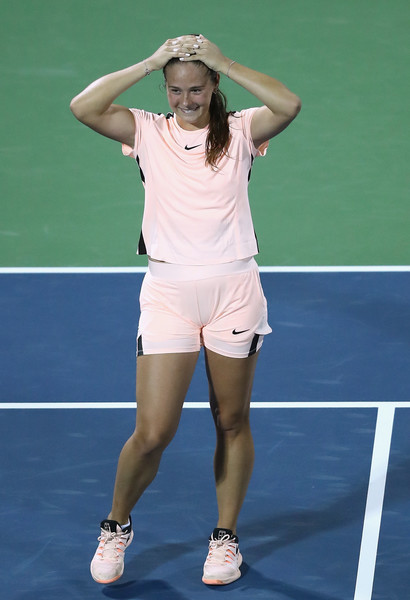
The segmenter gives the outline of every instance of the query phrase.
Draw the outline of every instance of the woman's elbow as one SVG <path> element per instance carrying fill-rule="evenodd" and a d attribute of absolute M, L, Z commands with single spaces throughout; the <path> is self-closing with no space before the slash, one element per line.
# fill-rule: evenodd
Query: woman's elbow
<path fill-rule="evenodd" d="M 75 96 L 70 102 L 70 103 L 69 107 L 72 113 L 79 121 L 83 121 L 85 117 L 84 106 L 83 108 L 82 103 L 78 97 L 79 96 Z"/>
<path fill-rule="evenodd" d="M 289 113 L 292 119 L 296 117 L 300 111 L 302 107 L 302 102 L 301 100 L 296 94 L 290 103 L 289 109 Z"/>

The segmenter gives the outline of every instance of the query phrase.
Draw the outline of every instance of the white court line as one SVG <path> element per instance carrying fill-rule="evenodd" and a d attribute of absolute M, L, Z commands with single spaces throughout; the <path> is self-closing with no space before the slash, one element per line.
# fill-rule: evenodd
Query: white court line
<path fill-rule="evenodd" d="M 371 600 L 373 587 L 381 522 L 389 457 L 395 410 L 394 406 L 380 408 L 378 411 L 369 484 L 363 529 L 357 576 L 354 600 Z"/>
<path fill-rule="evenodd" d="M 264 409 L 299 408 L 359 408 L 387 409 L 404 408 L 410 408 L 410 402 L 251 402 L 251 408 L 256 409 L 260 408 Z M 136 409 L 136 402 L 40 402 L 17 403 L 0 403 L 0 410 L 5 409 L 9 410 L 16 409 L 118 409 Z M 184 409 L 200 409 L 209 408 L 209 402 L 185 402 Z"/>
<path fill-rule="evenodd" d="M 134 273 L 146 273 L 147 267 L 91 267 L 0 267 L 0 274 L 111 274 Z M 260 266 L 259 269 L 261 273 L 330 273 L 353 272 L 410 272 L 410 265 L 385 266 L 380 266 Z"/>
<path fill-rule="evenodd" d="M 273 273 L 330 273 L 353 272 L 410 272 L 410 266 L 406 265 L 401 266 L 397 266 L 304 266 L 287 267 L 285 266 L 260 266 L 259 268 L 260 272 Z"/>

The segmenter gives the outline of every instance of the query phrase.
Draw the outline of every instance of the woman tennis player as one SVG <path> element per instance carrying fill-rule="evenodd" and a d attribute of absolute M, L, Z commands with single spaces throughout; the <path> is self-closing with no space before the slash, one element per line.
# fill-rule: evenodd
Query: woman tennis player
<path fill-rule="evenodd" d="M 139 253 L 148 255 L 148 270 L 142 285 L 140 299 L 141 311 L 137 337 L 137 414 L 135 431 L 125 444 L 119 458 L 111 511 L 101 525 L 99 544 L 91 564 L 92 577 L 99 583 L 112 583 L 123 575 L 125 550 L 133 538 L 131 511 L 157 472 L 162 454 L 177 430 L 184 401 L 200 351 L 204 346 L 211 407 L 216 429 L 214 468 L 219 519 L 210 537 L 202 578 L 204 583 L 214 585 L 228 584 L 240 577 L 241 556 L 237 534 L 237 521 L 252 472 L 254 453 L 249 421 L 250 399 L 257 358 L 264 336 L 271 331 L 267 321 L 267 307 L 254 257 L 258 251 L 248 200 L 248 182 L 254 157 L 265 155 L 269 140 L 287 127 L 301 109 L 300 99 L 276 79 L 246 67 L 226 57 L 217 46 L 201 35 L 185 35 L 167 41 L 150 57 L 126 69 L 106 75 L 94 82 L 72 100 L 71 109 L 77 119 L 97 132 L 122 144 L 123 153 L 137 162 L 145 191 L 145 203 Z M 163 69 L 170 113 L 163 115 L 125 107 L 114 103 L 118 96 L 153 72 Z M 262 106 L 227 113 L 225 97 L 219 89 L 221 73 L 250 92 Z"/>

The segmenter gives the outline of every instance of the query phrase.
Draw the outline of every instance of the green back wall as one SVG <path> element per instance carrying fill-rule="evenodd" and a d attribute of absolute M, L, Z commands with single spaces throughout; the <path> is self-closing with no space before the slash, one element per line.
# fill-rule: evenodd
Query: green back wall
<path fill-rule="evenodd" d="M 267 158 L 256 160 L 249 190 L 261 252 L 258 260 L 261 265 L 401 265 L 410 263 L 409 226 L 409 51 L 408 40 L 410 5 L 407 0 L 285 0 L 279 1 L 209 0 L 205 3 L 143 2 L 136 0 L 3 0 L 0 7 L 2 81 L 0 266 L 122 266 L 146 264 L 145 257 L 135 257 L 143 206 L 143 191 L 135 163 L 122 157 L 119 144 L 103 138 L 75 121 L 69 110 L 70 99 L 90 82 L 103 74 L 129 65 L 150 55 L 167 38 L 198 31 L 211 39 L 231 58 L 279 78 L 302 98 L 304 108 L 294 123 L 271 143 Z M 121 103 L 158 112 L 168 110 L 160 73 L 153 73 L 121 97 Z M 231 110 L 259 104 L 251 95 L 223 77 L 221 87 L 226 92 Z"/>

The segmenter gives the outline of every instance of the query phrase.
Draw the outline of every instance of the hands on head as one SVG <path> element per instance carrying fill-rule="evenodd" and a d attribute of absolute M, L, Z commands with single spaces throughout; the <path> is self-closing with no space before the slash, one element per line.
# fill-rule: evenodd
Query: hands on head
<path fill-rule="evenodd" d="M 216 71 L 222 71 L 228 59 L 222 53 L 217 46 L 202 35 L 189 34 L 167 40 L 151 57 L 146 60 L 151 70 L 161 70 L 171 59 L 176 58 L 183 62 L 196 61 L 200 60 L 209 68 Z"/>

